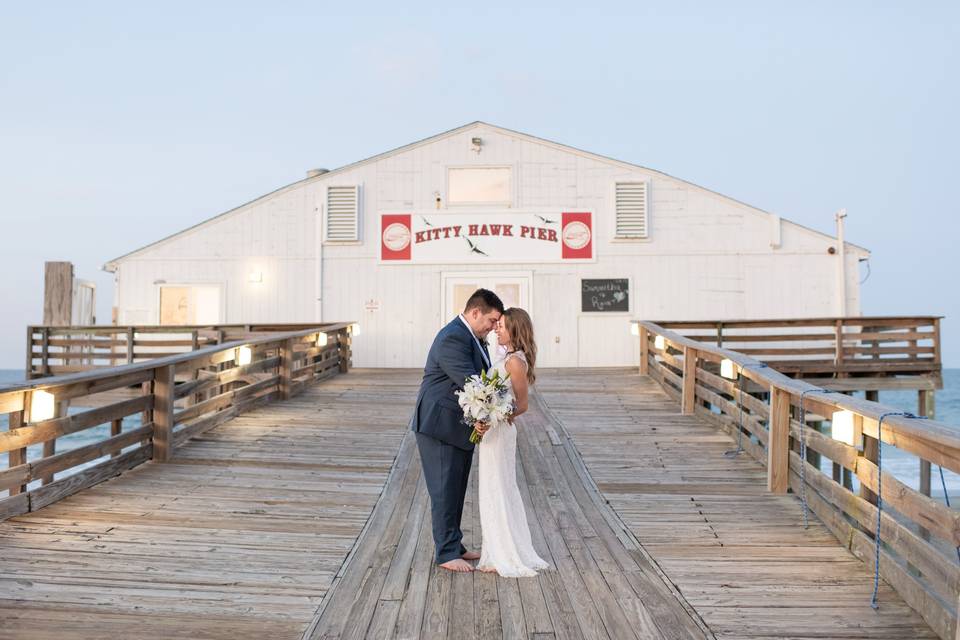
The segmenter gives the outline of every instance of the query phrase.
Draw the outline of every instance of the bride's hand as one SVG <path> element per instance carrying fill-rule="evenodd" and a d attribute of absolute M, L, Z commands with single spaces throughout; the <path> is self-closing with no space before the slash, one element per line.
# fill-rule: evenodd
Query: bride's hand
<path fill-rule="evenodd" d="M 475 422 L 474 427 L 478 434 L 483 435 L 489 430 L 489 425 L 485 423 L 481 422 Z"/>

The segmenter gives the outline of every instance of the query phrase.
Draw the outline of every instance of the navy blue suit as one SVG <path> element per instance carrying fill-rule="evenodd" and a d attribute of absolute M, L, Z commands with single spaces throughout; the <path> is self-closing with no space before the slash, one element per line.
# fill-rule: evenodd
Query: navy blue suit
<path fill-rule="evenodd" d="M 435 558 L 438 563 L 443 563 L 461 556 L 466 550 L 461 541 L 463 536 L 460 526 L 466 489 L 472 462 L 474 445 L 468 440 L 473 428 L 464 423 L 455 392 L 462 389 L 467 378 L 489 368 L 487 357 L 470 330 L 458 316 L 445 326 L 437 335 L 429 351 L 410 429 L 415 432 L 425 481 L 431 500 L 432 528 L 436 551 Z"/>

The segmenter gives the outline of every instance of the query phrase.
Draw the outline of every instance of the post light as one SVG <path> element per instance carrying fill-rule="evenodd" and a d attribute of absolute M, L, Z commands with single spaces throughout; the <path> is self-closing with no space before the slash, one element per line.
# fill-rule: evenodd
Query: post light
<path fill-rule="evenodd" d="M 252 349 L 248 346 L 243 346 L 238 348 L 236 358 L 235 358 L 237 366 L 243 366 L 249 364 L 252 360 Z"/>
<path fill-rule="evenodd" d="M 31 395 L 30 410 L 30 422 L 39 422 L 49 420 L 53 418 L 55 414 L 55 398 L 53 394 L 43 390 L 34 390 Z"/>
<path fill-rule="evenodd" d="M 855 414 L 848 410 L 833 411 L 832 418 L 832 437 L 851 446 L 855 446 Z"/>
<path fill-rule="evenodd" d="M 729 359 L 723 359 L 721 362 L 720 371 L 722 377 L 733 380 L 737 378 L 737 373 L 733 361 Z"/>
<path fill-rule="evenodd" d="M 640 334 L 639 325 L 635 323 L 631 323 L 630 331 L 632 336 L 639 336 Z"/>
<path fill-rule="evenodd" d="M 350 332 L 352 336 L 358 336 L 361 332 L 359 323 L 355 323 L 350 325 Z"/>
<path fill-rule="evenodd" d="M 661 335 L 657 335 L 655 338 L 654 345 L 656 349 L 660 350 L 664 350 L 666 346 L 664 337 Z"/>
<path fill-rule="evenodd" d="M 328 335 L 324 332 L 319 332 L 317 338 L 316 345 L 319 347 L 323 347 L 327 346 L 328 342 Z"/>
<path fill-rule="evenodd" d="M 248 281 L 251 283 L 261 283 L 263 280 L 263 275 L 262 271 L 251 271 L 248 276 Z"/>

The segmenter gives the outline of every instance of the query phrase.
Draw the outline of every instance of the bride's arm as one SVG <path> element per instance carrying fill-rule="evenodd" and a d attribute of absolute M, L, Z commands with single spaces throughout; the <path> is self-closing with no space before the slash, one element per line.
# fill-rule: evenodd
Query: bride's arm
<path fill-rule="evenodd" d="M 513 416 L 514 418 L 526 412 L 528 408 L 528 384 L 525 364 L 520 359 L 516 358 L 508 358 L 504 365 L 512 383 L 515 400 L 516 408 Z"/>

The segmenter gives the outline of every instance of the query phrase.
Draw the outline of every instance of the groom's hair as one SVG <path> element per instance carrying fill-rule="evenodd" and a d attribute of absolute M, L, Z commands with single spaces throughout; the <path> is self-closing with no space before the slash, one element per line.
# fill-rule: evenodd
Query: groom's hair
<path fill-rule="evenodd" d="M 484 288 L 480 288 L 473 293 L 467 301 L 464 310 L 464 314 L 474 308 L 479 308 L 484 315 L 494 310 L 502 314 L 504 310 L 503 304 L 500 298 L 493 292 Z"/>

